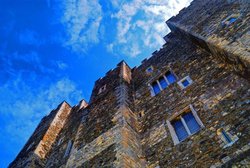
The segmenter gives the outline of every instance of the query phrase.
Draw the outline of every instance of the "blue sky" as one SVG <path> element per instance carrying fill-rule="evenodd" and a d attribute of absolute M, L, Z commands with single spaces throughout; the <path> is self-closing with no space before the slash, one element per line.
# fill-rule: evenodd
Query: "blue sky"
<path fill-rule="evenodd" d="M 169 31 L 164 22 L 172 16 L 177 14 L 179 10 L 188 5 L 191 0 L 71 0 L 0 0 L 0 101 L 0 168 L 5 167 L 13 160 L 28 139 L 43 116 L 47 114 L 60 103 L 65 100 L 73 106 L 83 99 L 89 100 L 95 80 L 103 76 L 109 70 L 115 67 L 118 62 L 124 60 L 132 67 L 140 64 L 140 61 L 150 56 L 152 52 L 160 48 L 164 42 L 162 37 L 166 35 Z"/>

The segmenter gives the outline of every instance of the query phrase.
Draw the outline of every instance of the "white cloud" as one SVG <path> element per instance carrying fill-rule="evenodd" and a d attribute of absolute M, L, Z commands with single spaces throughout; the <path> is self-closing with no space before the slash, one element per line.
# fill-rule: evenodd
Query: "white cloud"
<path fill-rule="evenodd" d="M 51 84 L 47 87 L 45 86 L 38 88 L 33 88 L 25 83 L 21 78 L 18 78 L 14 81 L 9 81 L 4 85 L 0 87 L 0 113 L 1 117 L 4 116 L 3 118 L 12 118 L 7 121 L 8 123 L 2 129 L 1 133 L 8 134 L 10 138 L 12 138 L 13 143 L 19 144 L 20 142 L 24 143 L 29 136 L 36 127 L 42 117 L 49 113 L 52 109 L 56 108 L 58 104 L 64 100 L 70 101 L 69 103 L 81 101 L 82 97 L 82 91 L 77 90 L 76 86 L 73 82 L 66 78 L 61 79 L 56 82 Z"/>
<path fill-rule="evenodd" d="M 66 63 L 65 63 L 61 61 L 56 61 L 56 63 L 59 69 L 63 70 L 69 67 L 68 66 Z"/>
<path fill-rule="evenodd" d="M 129 2 L 126 2 L 118 0 L 112 0 L 113 7 L 119 10 L 111 16 L 117 19 L 117 33 L 116 38 L 112 44 L 112 52 L 120 52 L 125 55 L 129 56 L 134 57 L 141 53 L 147 48 L 149 48 L 153 51 L 161 46 L 164 42 L 163 38 L 169 31 L 165 23 L 165 21 L 174 15 L 178 14 L 179 10 L 189 5 L 192 0 L 168 0 L 170 1 L 162 0 L 133 0 Z"/>
<path fill-rule="evenodd" d="M 65 26 L 67 34 L 66 41 L 64 40 L 64 45 L 79 53 L 80 52 L 85 52 L 93 45 L 99 43 L 101 38 L 105 37 L 104 41 L 107 41 L 106 46 L 107 51 L 114 53 L 116 55 L 124 55 L 134 57 L 142 53 L 146 50 L 151 50 L 153 51 L 161 47 L 164 42 L 163 38 L 169 31 L 165 23 L 166 20 L 179 12 L 179 10 L 188 5 L 192 0 L 137 0 L 131 0 L 127 1 L 123 0 L 111 0 L 108 2 L 113 8 L 108 11 L 102 11 L 102 7 L 98 0 L 67 0 L 62 2 L 60 10 L 62 13 L 61 22 Z M 108 36 L 109 30 L 108 26 L 109 22 L 101 21 L 107 16 L 116 21 L 116 27 L 114 27 L 115 37 Z"/>
<path fill-rule="evenodd" d="M 64 14 L 63 15 L 61 19 L 61 22 L 65 25 L 68 36 L 65 43 L 64 42 L 65 46 L 69 47 L 74 51 L 85 51 L 91 44 L 95 44 L 99 42 L 99 29 L 102 18 L 102 10 L 98 0 L 90 0 L 92 1 L 84 0 L 67 0 L 62 2 L 60 11 Z"/>

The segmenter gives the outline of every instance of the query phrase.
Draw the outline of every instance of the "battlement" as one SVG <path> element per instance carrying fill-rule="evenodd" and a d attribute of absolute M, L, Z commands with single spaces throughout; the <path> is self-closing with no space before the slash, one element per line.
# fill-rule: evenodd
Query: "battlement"
<path fill-rule="evenodd" d="M 133 168 L 178 167 L 208 167 L 212 168 L 221 167 L 246 166 L 250 165 L 249 155 L 250 151 L 250 119 L 249 115 L 250 103 L 250 91 L 249 74 L 250 70 L 249 35 L 249 1 L 243 0 L 239 1 L 233 0 L 194 0 L 189 7 L 181 10 L 179 14 L 166 22 L 172 32 L 164 37 L 166 42 L 160 49 L 153 52 L 149 58 L 144 59 L 140 65 L 131 69 L 125 61 L 121 61 L 115 68 L 107 72 L 104 77 L 98 79 L 95 83 L 89 103 L 83 100 L 73 107 L 64 102 L 43 119 L 16 159 L 8 167 L 129 167 Z"/>
<path fill-rule="evenodd" d="M 188 8 L 182 10 L 177 16 L 173 17 L 166 22 L 171 30 L 171 31 L 181 35 L 189 39 L 194 43 L 198 45 L 227 63 L 230 66 L 234 68 L 236 72 L 244 76 L 249 79 L 250 73 L 249 71 L 250 67 L 250 60 L 249 51 L 245 48 L 250 45 L 249 34 L 249 16 L 250 8 L 249 10 L 250 3 L 243 1 L 229 1 L 223 0 L 219 2 L 215 0 L 207 1 L 203 1 L 197 0 L 192 2 Z M 189 19 L 191 18 L 197 18 L 195 19 Z"/>

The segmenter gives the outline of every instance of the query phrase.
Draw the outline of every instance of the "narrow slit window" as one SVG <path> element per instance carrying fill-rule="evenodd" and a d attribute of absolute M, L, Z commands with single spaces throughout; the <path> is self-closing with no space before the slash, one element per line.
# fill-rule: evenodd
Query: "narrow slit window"
<path fill-rule="evenodd" d="M 228 20 L 229 25 L 230 24 L 234 23 L 234 22 L 238 19 L 234 17 L 230 17 Z"/>
<path fill-rule="evenodd" d="M 229 26 L 238 20 L 239 16 L 240 15 L 234 14 L 231 15 L 227 17 L 227 18 L 222 21 L 222 25 L 225 26 Z"/>
<path fill-rule="evenodd" d="M 191 84 L 189 82 L 186 78 L 185 80 L 182 81 L 183 86 L 186 87 Z"/>
<path fill-rule="evenodd" d="M 227 143 L 231 143 L 232 141 L 232 140 L 227 133 L 223 130 L 221 131 L 223 132 L 221 132 L 223 136 Z"/>
<path fill-rule="evenodd" d="M 152 84 L 153 90 L 155 95 L 159 93 L 161 91 L 159 86 L 157 82 L 153 82 Z"/>
<path fill-rule="evenodd" d="M 64 157 L 67 157 L 69 155 L 72 148 L 73 143 L 72 142 L 71 140 L 70 140 L 67 145 L 66 151 L 65 152 Z"/>
<path fill-rule="evenodd" d="M 233 145 L 236 141 L 238 141 L 239 138 L 235 135 L 234 136 L 229 133 L 228 131 L 223 128 L 221 128 L 217 130 L 217 135 L 220 137 L 221 141 L 221 146 L 224 148 L 226 148 Z"/>
<path fill-rule="evenodd" d="M 183 115 L 183 119 L 184 119 L 187 126 L 190 131 L 191 134 L 195 133 L 200 130 L 200 127 L 198 123 L 191 112 L 190 112 L 188 113 L 187 113 Z"/>
<path fill-rule="evenodd" d="M 161 77 L 159 78 L 159 82 L 160 84 L 162 89 L 165 89 L 168 85 L 165 79 L 163 78 L 165 77 Z"/>
<path fill-rule="evenodd" d="M 179 141 L 183 141 L 184 140 L 188 137 L 188 133 L 183 124 L 181 120 L 176 120 L 172 122 L 172 124 L 175 130 L 177 136 L 179 140 Z"/>
<path fill-rule="evenodd" d="M 165 75 L 169 83 L 170 84 L 174 83 L 176 80 L 176 76 L 175 78 L 174 74 L 172 74 L 169 70 Z"/>
<path fill-rule="evenodd" d="M 105 91 L 106 89 L 106 85 L 105 85 L 100 88 L 99 89 L 98 94 L 99 94 Z"/>
<path fill-rule="evenodd" d="M 146 71 L 148 74 L 153 72 L 153 67 L 151 66 L 147 68 Z"/>

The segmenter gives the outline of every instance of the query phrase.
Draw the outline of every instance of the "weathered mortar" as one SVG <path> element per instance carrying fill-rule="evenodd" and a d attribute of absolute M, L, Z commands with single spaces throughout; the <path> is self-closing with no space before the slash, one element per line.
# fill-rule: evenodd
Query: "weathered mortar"
<path fill-rule="evenodd" d="M 172 18 L 167 22 L 172 32 L 165 37 L 166 42 L 160 50 L 153 53 L 152 57 L 144 60 L 141 65 L 132 69 L 123 61 L 118 64 L 116 68 L 107 72 L 105 76 L 97 80 L 93 89 L 89 104 L 82 100 L 79 105 L 69 108 L 71 112 L 63 117 L 63 122 L 57 122 L 56 127 L 51 127 L 51 123 L 56 120 L 59 108 L 53 112 L 42 121 L 20 153 L 10 167 L 127 167 L 137 168 L 144 167 L 154 168 L 165 167 L 244 167 L 250 167 L 250 91 L 249 74 L 250 70 L 249 53 L 249 2 L 230 0 L 194 0 L 189 7 L 182 10 L 177 16 Z M 171 126 L 171 120 L 176 118 L 189 109 L 195 111 L 202 125 L 198 131 L 181 142 L 177 142 L 173 134 L 174 130 Z M 152 94 L 151 85 L 169 70 L 176 77 L 176 81 L 156 95 Z M 239 19 L 227 27 L 221 26 L 221 22 L 232 14 L 240 15 Z M 226 144 L 217 132 L 222 129 L 230 134 L 233 140 L 232 144 Z M 179 84 L 181 80 L 188 76 L 194 82 L 184 90 Z M 46 153 L 35 156 L 34 151 L 39 154 L 39 149 Z M 152 72 L 145 72 L 150 67 L 152 68 Z M 41 144 L 45 144 L 44 148 Z"/>

